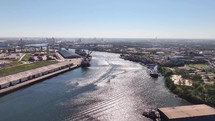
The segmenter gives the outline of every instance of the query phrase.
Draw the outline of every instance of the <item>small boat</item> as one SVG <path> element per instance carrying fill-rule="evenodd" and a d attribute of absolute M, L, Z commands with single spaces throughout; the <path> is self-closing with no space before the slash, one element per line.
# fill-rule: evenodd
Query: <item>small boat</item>
<path fill-rule="evenodd" d="M 145 112 L 144 111 L 142 115 L 148 118 L 155 120 L 159 120 L 160 118 L 160 114 L 157 110 L 153 109 L 152 110 Z"/>
<path fill-rule="evenodd" d="M 159 74 L 156 72 L 154 71 L 156 70 L 151 70 L 150 74 L 149 75 L 154 78 L 158 78 Z"/>

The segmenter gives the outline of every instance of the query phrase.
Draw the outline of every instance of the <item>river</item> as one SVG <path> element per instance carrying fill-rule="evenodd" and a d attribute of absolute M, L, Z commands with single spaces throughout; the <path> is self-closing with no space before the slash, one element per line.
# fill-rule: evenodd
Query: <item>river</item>
<path fill-rule="evenodd" d="M 169 106 L 178 106 L 191 104 L 169 92 L 167 88 L 165 87 L 163 77 L 160 76 L 158 79 L 154 79 L 149 76 L 146 71 L 146 67 L 136 63 L 120 59 L 118 54 L 107 53 L 103 52 L 93 52 L 93 62 L 90 68 L 79 68 L 48 79 L 44 81 L 11 93 L 0 98 L 0 121 L 68 121 L 72 120 L 77 121 L 81 120 L 104 121 L 149 121 L 151 120 L 142 116 L 142 112 L 148 109 Z"/>

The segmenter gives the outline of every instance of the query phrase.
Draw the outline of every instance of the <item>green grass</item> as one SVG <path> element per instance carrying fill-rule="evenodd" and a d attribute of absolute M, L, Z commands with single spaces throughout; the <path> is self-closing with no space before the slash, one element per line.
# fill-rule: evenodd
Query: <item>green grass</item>
<path fill-rule="evenodd" d="M 20 65 L 12 67 L 0 69 L 0 76 L 4 76 L 20 72 L 28 70 L 33 69 L 40 67 L 49 65 L 57 63 L 58 62 L 52 61 L 37 61 L 39 62 L 35 62 L 30 64 Z"/>
<path fill-rule="evenodd" d="M 189 64 L 189 66 L 193 68 L 202 69 L 209 68 L 208 65 L 204 64 Z"/>
<path fill-rule="evenodd" d="M 5 67 L 11 67 L 16 66 L 21 64 L 17 61 L 13 61 L 7 64 L 6 65 Z"/>
<path fill-rule="evenodd" d="M 26 54 L 22 59 L 22 61 L 29 61 L 29 60 L 31 56 L 28 54 Z"/>

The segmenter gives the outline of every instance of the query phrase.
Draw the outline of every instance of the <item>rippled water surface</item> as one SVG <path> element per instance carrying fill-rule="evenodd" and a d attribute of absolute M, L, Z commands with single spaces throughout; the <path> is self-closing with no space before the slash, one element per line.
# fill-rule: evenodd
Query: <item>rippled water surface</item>
<path fill-rule="evenodd" d="M 120 59 L 118 54 L 105 53 L 101 52 L 93 52 L 93 64 L 88 68 L 79 68 L 62 74 L 31 86 L 17 91 L 0 98 L 0 121 L 58 121 L 83 120 L 90 121 L 88 120 L 97 121 L 126 121 L 151 120 L 141 116 L 142 112 L 151 108 L 155 108 L 169 106 L 187 105 L 189 103 L 177 97 L 169 92 L 165 87 L 163 78 L 153 79 L 146 72 L 146 68 L 140 64 Z"/>

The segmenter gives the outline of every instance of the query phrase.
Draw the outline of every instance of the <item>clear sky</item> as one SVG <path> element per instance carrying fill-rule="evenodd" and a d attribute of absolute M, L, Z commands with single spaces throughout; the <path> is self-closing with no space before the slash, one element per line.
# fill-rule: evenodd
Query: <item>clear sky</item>
<path fill-rule="evenodd" d="M 156 38 L 154 37 L 163 38 L 215 38 L 215 0 L 0 0 L 0 37 L 93 37 L 116 38 Z"/>

